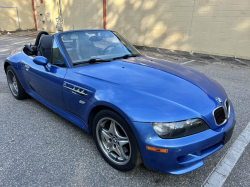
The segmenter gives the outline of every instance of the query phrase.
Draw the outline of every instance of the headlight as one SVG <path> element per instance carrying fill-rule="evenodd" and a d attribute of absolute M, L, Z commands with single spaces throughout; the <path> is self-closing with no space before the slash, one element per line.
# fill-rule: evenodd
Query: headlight
<path fill-rule="evenodd" d="M 162 138 L 177 138 L 187 136 L 204 131 L 209 129 L 208 125 L 201 119 L 190 119 L 188 120 L 176 122 L 166 123 L 152 123 L 152 125 L 157 134 Z"/>

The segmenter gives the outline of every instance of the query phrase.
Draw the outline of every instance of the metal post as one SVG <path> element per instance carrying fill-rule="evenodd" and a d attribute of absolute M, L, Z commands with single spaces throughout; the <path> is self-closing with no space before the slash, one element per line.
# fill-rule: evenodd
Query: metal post
<path fill-rule="evenodd" d="M 19 30 L 21 30 L 20 25 L 18 12 L 18 8 L 16 7 L 15 7 L 17 11 L 17 14 L 19 26 Z"/>

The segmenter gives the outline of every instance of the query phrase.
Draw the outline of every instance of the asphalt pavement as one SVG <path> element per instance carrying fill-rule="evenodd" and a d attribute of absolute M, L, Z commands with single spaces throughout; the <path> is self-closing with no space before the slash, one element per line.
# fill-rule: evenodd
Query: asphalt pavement
<path fill-rule="evenodd" d="M 116 170 L 109 166 L 102 158 L 95 146 L 93 138 L 87 133 L 74 125 L 32 98 L 20 101 L 16 100 L 11 94 L 8 87 L 3 67 L 4 59 L 9 55 L 11 51 L 28 43 L 34 43 L 36 37 L 32 36 L 2 35 L 0 38 L 0 186 L 145 186 L 201 186 L 230 147 L 250 121 L 250 68 L 247 63 L 233 62 L 230 59 L 226 60 L 221 60 L 217 57 L 210 59 L 205 59 L 193 57 L 190 58 L 184 55 L 179 54 L 175 56 L 160 50 L 152 51 L 145 49 L 139 49 L 145 54 L 157 58 L 161 58 L 190 67 L 205 74 L 209 77 L 219 82 L 225 89 L 234 106 L 237 123 L 231 140 L 224 148 L 207 158 L 204 166 L 192 172 L 179 176 L 170 175 L 149 169 L 142 165 L 133 171 L 124 173 Z M 223 186 L 250 186 L 250 171 L 249 167 L 250 163 L 250 145 L 248 145 L 225 182 Z"/>

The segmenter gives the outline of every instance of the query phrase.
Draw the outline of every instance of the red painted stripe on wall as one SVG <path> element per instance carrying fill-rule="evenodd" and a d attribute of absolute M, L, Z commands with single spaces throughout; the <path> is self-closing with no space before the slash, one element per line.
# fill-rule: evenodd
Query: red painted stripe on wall
<path fill-rule="evenodd" d="M 106 29 L 106 0 L 103 0 L 103 28 Z"/>
<path fill-rule="evenodd" d="M 37 25 L 35 12 L 34 1 L 35 0 L 31 0 L 32 2 L 33 14 L 34 18 L 35 28 L 37 31 Z"/>

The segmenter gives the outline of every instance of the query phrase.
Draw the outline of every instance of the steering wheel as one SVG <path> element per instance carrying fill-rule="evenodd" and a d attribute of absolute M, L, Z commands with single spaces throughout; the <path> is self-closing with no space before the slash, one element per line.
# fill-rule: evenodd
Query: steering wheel
<path fill-rule="evenodd" d="M 28 51 L 33 53 L 33 49 L 28 45 L 27 44 L 23 46 L 25 46 L 25 47 Z"/>
<path fill-rule="evenodd" d="M 106 52 L 108 48 L 113 47 L 117 47 L 113 44 L 112 44 L 108 46 L 102 51 L 102 55 L 104 55 Z"/>

